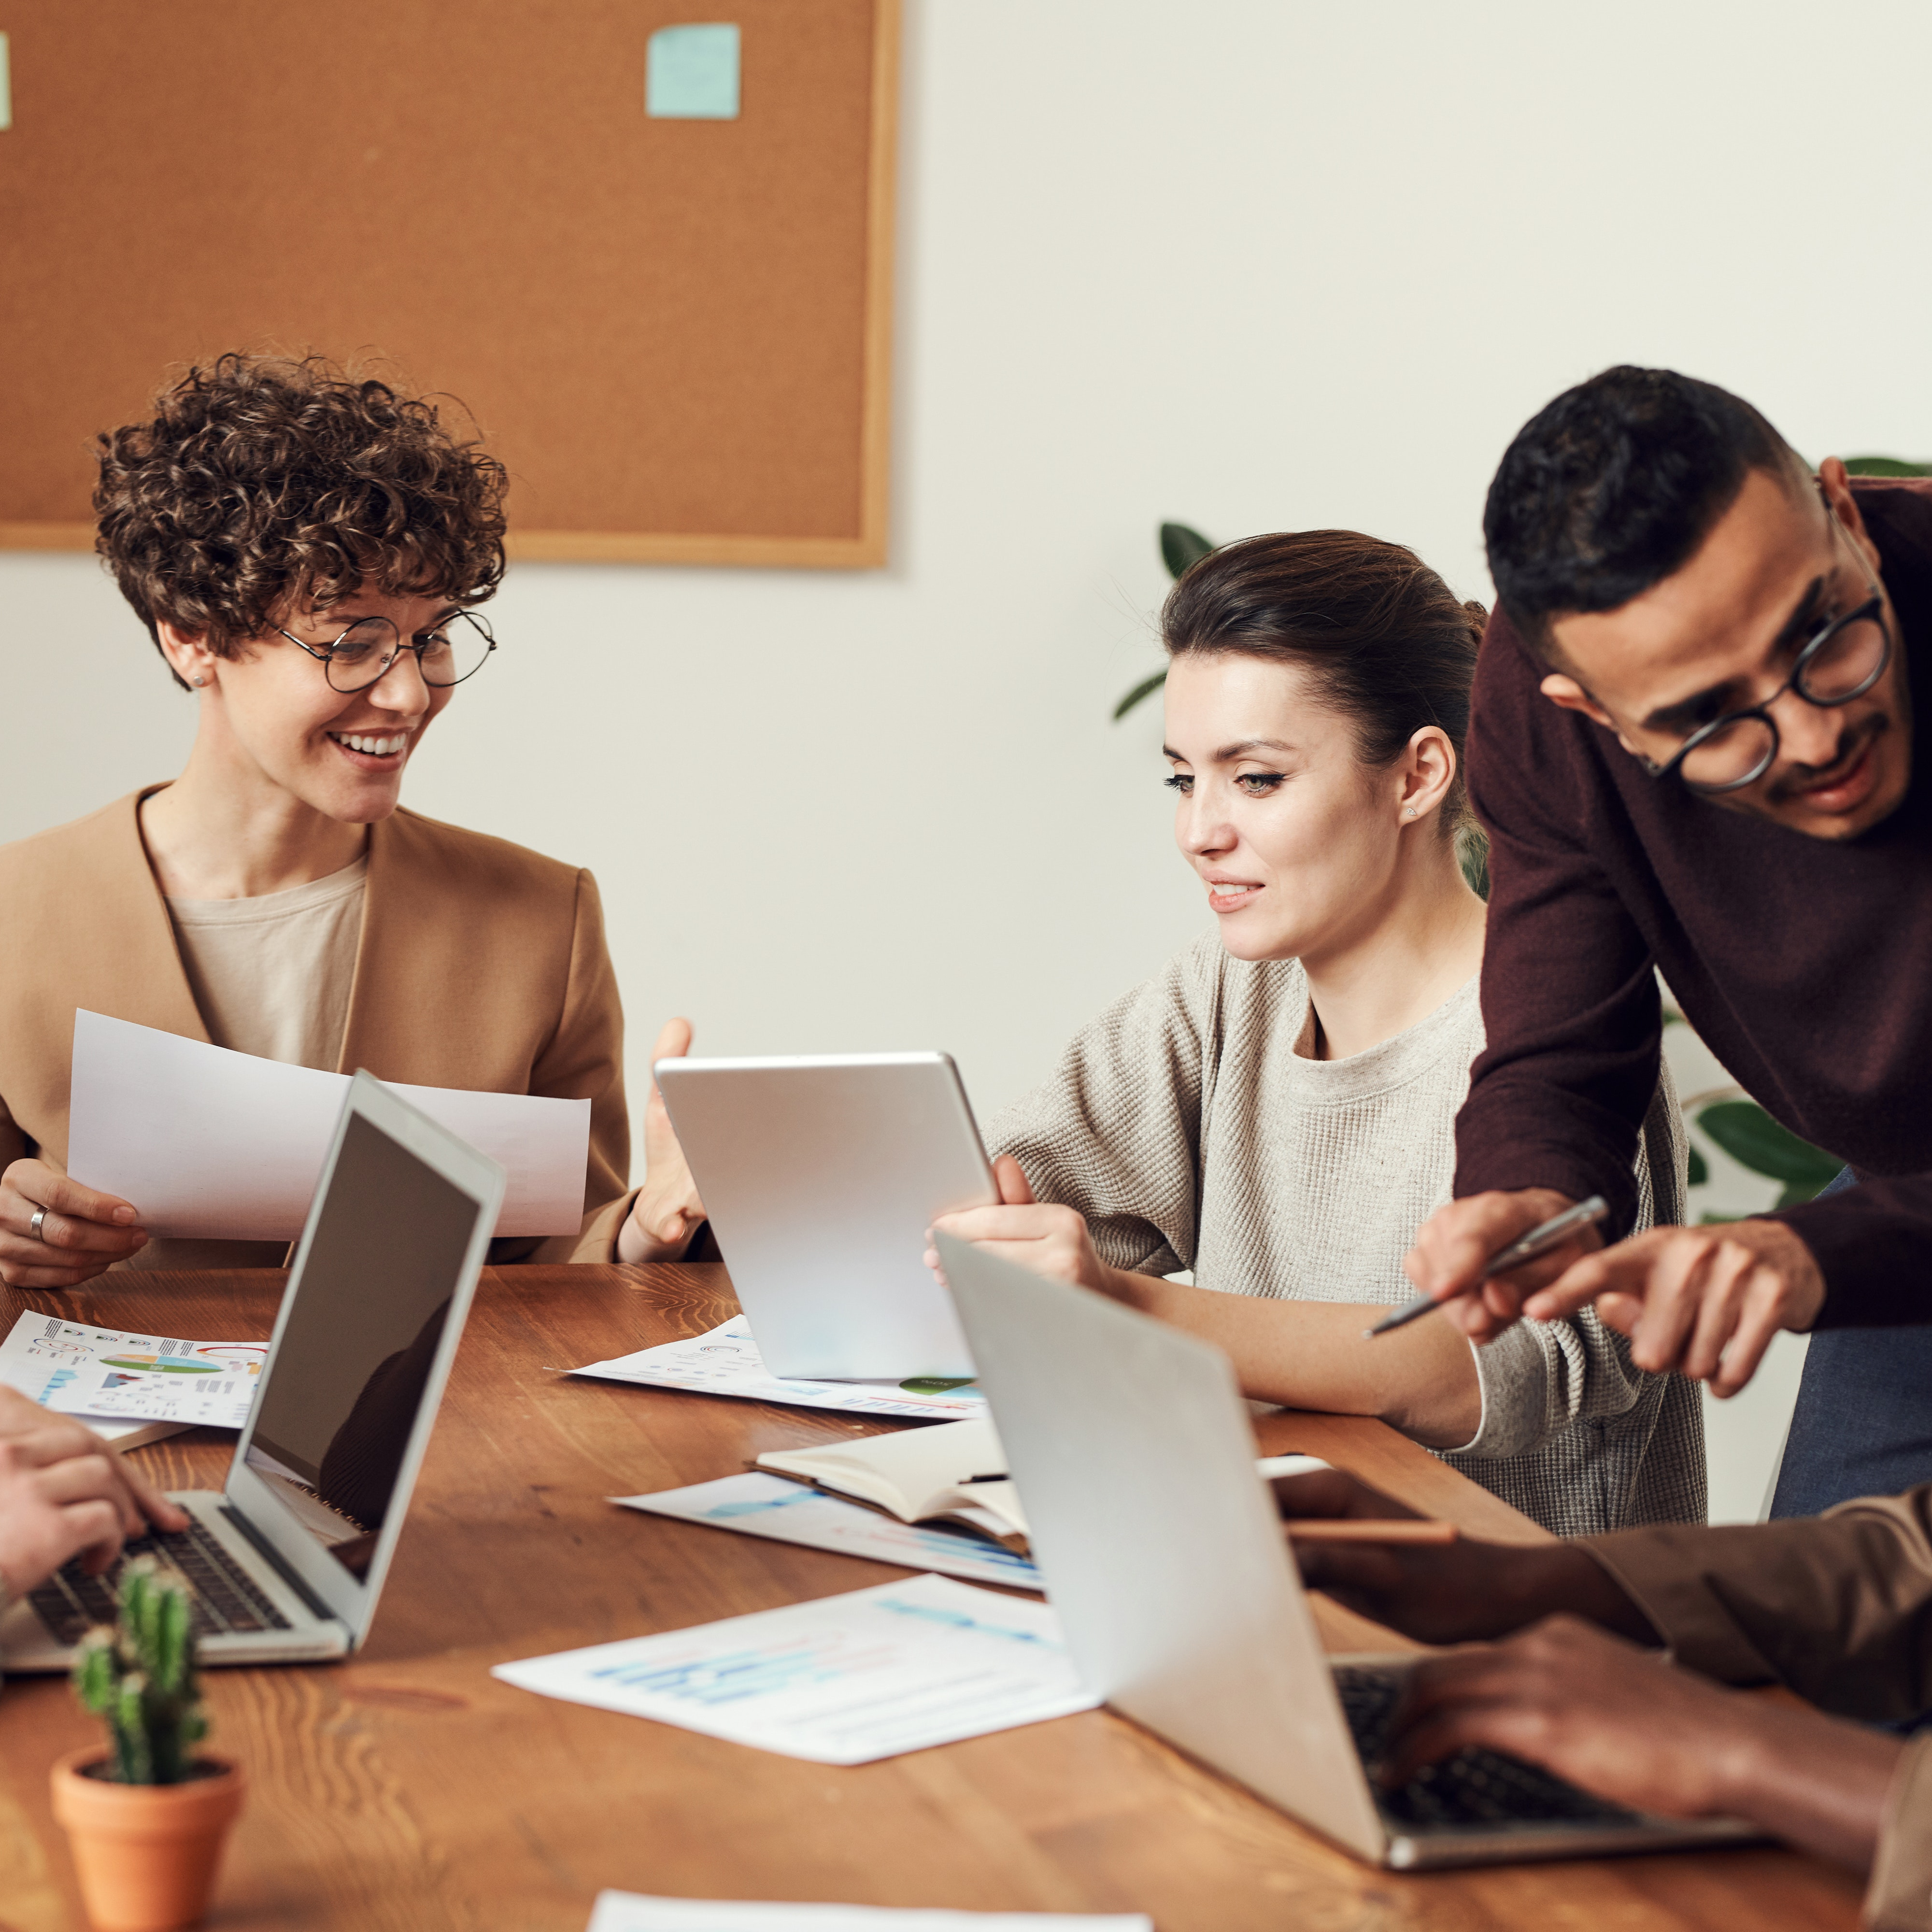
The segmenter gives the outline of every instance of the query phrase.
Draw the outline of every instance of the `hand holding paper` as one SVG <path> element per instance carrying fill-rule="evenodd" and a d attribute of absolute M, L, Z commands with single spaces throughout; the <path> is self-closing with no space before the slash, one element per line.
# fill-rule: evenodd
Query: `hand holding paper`
<path fill-rule="evenodd" d="M 132 1204 L 86 1187 L 37 1157 L 14 1161 L 0 1177 L 0 1279 L 14 1288 L 65 1289 L 90 1279 L 146 1246 L 148 1238 Z"/>
<path fill-rule="evenodd" d="M 82 1010 L 76 1012 L 68 1167 L 75 1180 L 134 1203 L 142 1226 L 152 1236 L 290 1241 L 299 1237 L 349 1082 L 348 1076 L 284 1064 Z M 590 1101 L 398 1084 L 396 1092 L 506 1168 L 510 1181 L 496 1234 L 535 1236 L 576 1233 L 583 1220 Z"/>

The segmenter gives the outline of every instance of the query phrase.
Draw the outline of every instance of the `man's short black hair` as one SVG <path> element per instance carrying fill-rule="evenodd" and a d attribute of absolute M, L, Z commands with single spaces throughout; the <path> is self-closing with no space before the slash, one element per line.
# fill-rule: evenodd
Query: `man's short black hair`
<path fill-rule="evenodd" d="M 1784 440 L 1757 410 L 1721 388 L 1670 370 L 1615 367 L 1562 394 L 1523 426 L 1506 452 L 1488 492 L 1484 521 L 1489 560 L 1500 602 L 1531 642 L 1546 648 L 1549 621 L 1556 616 L 1616 610 L 1679 569 L 1736 499 L 1750 470 L 1795 479 L 1802 466 Z"/>

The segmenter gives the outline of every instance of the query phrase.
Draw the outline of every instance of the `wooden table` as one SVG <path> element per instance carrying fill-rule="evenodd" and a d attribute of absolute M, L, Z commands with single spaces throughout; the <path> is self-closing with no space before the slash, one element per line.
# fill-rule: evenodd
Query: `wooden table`
<path fill-rule="evenodd" d="M 1396 1876 L 1366 1868 L 1124 1720 L 1099 1712 L 851 1768 L 825 1768 L 514 1690 L 488 1675 L 498 1661 L 682 1626 L 868 1586 L 901 1574 L 862 1561 L 616 1509 L 604 1499 L 733 1474 L 760 1450 L 874 1432 L 851 1418 L 561 1377 L 550 1372 L 708 1328 L 736 1310 L 722 1268 L 516 1268 L 485 1274 L 368 1648 L 345 1664 L 208 1672 L 214 1743 L 243 1761 L 252 1785 L 210 1923 L 219 1928 L 490 1928 L 580 1932 L 600 1887 L 674 1894 L 1002 1910 L 1150 1912 L 1162 1932 L 1395 1932 L 1395 1928 L 1832 1928 L 1854 1924 L 1859 1886 L 1826 1865 L 1776 1850 Z M 94 1733 L 58 1680 L 17 1680 L 0 1693 L 0 1932 L 82 1928 L 64 1840 L 48 1814 L 46 1766 Z M 250 1273 L 118 1274 L 67 1296 L 0 1291 L 4 1324 L 28 1306 L 105 1325 L 221 1340 L 268 1336 L 283 1276 Z M 1521 1541 L 1543 1532 L 1377 1423 L 1278 1413 L 1258 1426 L 1265 1453 L 1315 1452 L 1474 1533 Z M 133 1453 L 167 1486 L 219 1487 L 232 1438 L 201 1430 Z M 1336 1648 L 1388 1637 L 1323 1604 L 1324 1633 Z"/>

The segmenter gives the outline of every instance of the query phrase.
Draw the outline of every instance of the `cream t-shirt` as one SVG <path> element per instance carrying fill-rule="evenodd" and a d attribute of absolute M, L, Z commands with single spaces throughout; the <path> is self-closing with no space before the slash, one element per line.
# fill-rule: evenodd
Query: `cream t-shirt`
<path fill-rule="evenodd" d="M 220 1046 L 285 1063 L 332 1072 L 340 1058 L 358 944 L 368 865 L 366 855 L 340 871 L 304 885 L 258 897 L 217 900 L 168 899 L 168 908 L 190 986 L 212 1040 Z"/>
<path fill-rule="evenodd" d="M 211 1040 L 218 1046 L 327 1072 L 336 1070 L 340 1055 L 358 946 L 368 866 L 367 855 L 326 878 L 281 892 L 242 899 L 166 901 L 188 981 Z M 281 1266 L 287 1244 L 168 1238 L 152 1240 L 128 1264 L 142 1269 Z"/>

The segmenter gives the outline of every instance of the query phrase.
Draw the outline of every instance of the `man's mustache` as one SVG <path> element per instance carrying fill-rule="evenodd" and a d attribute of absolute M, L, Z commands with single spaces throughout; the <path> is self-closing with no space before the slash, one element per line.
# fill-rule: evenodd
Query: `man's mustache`
<path fill-rule="evenodd" d="M 1780 774 L 1768 794 L 1772 802 L 1783 803 L 1816 785 L 1822 777 L 1851 765 L 1869 745 L 1891 728 L 1892 720 L 1881 711 L 1856 724 L 1848 725 L 1840 735 L 1832 758 L 1824 765 L 1796 764 Z"/>

